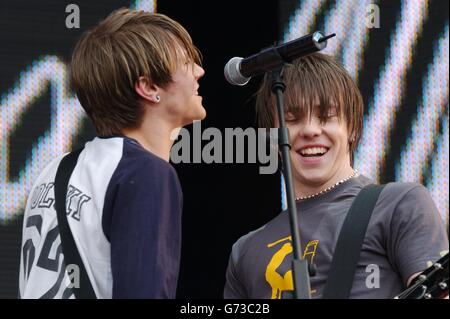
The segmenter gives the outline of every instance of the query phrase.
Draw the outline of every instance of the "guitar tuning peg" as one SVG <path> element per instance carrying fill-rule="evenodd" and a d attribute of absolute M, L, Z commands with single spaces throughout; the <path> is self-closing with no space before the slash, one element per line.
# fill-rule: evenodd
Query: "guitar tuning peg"
<path fill-rule="evenodd" d="M 424 298 L 427 299 L 432 299 L 432 295 L 429 293 L 428 293 L 424 295 Z"/>
<path fill-rule="evenodd" d="M 445 290 L 448 286 L 445 282 L 440 282 L 438 285 L 441 290 Z"/>
<path fill-rule="evenodd" d="M 426 275 L 421 274 L 421 275 L 418 276 L 418 279 L 421 281 L 425 281 L 427 279 Z"/>
<path fill-rule="evenodd" d="M 435 269 L 443 269 L 443 266 L 439 263 L 435 263 L 434 265 Z"/>

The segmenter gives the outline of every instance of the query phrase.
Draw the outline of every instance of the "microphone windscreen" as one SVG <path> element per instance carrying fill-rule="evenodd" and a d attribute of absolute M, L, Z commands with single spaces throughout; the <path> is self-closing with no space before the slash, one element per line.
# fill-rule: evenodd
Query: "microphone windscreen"
<path fill-rule="evenodd" d="M 239 57 L 235 57 L 231 59 L 230 59 L 226 65 L 225 66 L 224 71 L 224 75 L 226 79 L 230 84 L 235 85 L 241 86 L 245 85 L 249 82 L 250 78 L 251 77 L 246 77 L 241 74 L 240 69 L 240 65 L 243 58 Z"/>

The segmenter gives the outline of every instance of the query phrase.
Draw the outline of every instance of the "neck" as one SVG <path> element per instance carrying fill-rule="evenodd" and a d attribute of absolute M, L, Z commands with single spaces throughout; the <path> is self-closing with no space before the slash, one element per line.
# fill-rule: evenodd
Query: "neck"
<path fill-rule="evenodd" d="M 171 135 L 176 128 L 176 126 L 160 118 L 155 118 L 147 114 L 139 128 L 133 129 L 126 129 L 121 133 L 128 137 L 137 140 L 142 147 L 166 161 L 169 162 L 170 158 L 170 153 L 174 140 L 171 140 Z"/>
<path fill-rule="evenodd" d="M 352 168 L 349 164 L 348 166 L 340 170 L 331 178 L 324 182 L 312 183 L 314 182 L 304 182 L 297 179 L 294 181 L 295 187 L 296 198 L 311 196 L 327 189 L 328 188 L 333 186 L 340 181 L 344 180 L 356 172 Z"/>

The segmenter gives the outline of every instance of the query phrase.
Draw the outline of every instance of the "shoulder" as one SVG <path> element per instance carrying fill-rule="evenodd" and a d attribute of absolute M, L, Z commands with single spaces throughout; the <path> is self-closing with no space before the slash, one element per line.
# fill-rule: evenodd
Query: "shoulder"
<path fill-rule="evenodd" d="M 41 194 L 46 188 L 47 190 L 51 189 L 54 182 L 57 170 L 61 161 L 63 157 L 69 153 L 67 153 L 60 155 L 53 159 L 48 163 L 46 165 L 39 173 L 34 179 L 30 187 L 29 194 L 25 208 L 25 215 L 27 215 L 30 209 L 32 202 L 39 199 L 42 194 Z"/>
<path fill-rule="evenodd" d="M 65 154 L 60 155 L 53 159 L 48 163 L 46 165 L 35 178 L 32 185 L 31 186 L 31 192 L 34 192 L 35 189 L 44 187 L 46 184 L 49 185 L 53 185 L 57 171 L 61 161 L 68 153 L 63 153 Z"/>
<path fill-rule="evenodd" d="M 389 206 L 403 202 L 412 198 L 419 199 L 431 199 L 431 196 L 429 192 L 426 187 L 421 184 L 413 182 L 390 182 L 383 185 L 383 189 L 380 194 L 377 204 L 379 206 L 384 203 L 385 204 L 389 204 Z M 355 187 L 362 189 L 362 188 L 371 184 L 376 184 L 373 180 L 363 175 L 358 176 L 360 177 L 354 179 L 355 181 Z"/>
<path fill-rule="evenodd" d="M 231 257 L 234 263 L 236 264 L 239 260 L 245 254 L 249 247 L 252 247 L 251 242 L 261 233 L 262 233 L 266 226 L 267 225 L 265 225 L 261 227 L 248 233 L 247 234 L 242 236 L 233 244 L 232 248 Z"/>
<path fill-rule="evenodd" d="M 433 220 L 439 217 L 439 213 L 430 193 L 425 186 L 417 183 L 397 182 L 393 182 L 385 185 L 376 206 L 380 216 L 389 216 L 390 226 L 403 225 L 406 223 L 421 223 L 427 220 Z"/>
<path fill-rule="evenodd" d="M 154 224 L 154 216 L 179 216 L 182 209 L 182 190 L 175 169 L 167 162 L 146 150 L 132 140 L 124 138 L 122 148 L 121 158 L 108 184 L 105 195 L 102 222 L 105 235 L 109 240 L 112 224 L 134 223 L 134 228 L 147 227 Z"/>
<path fill-rule="evenodd" d="M 385 190 L 386 192 L 390 192 L 399 195 L 405 195 L 409 192 L 411 191 L 418 192 L 428 192 L 426 188 L 422 184 L 411 182 L 390 182 L 385 185 Z"/>
<path fill-rule="evenodd" d="M 429 192 L 426 187 L 421 184 L 417 183 L 407 182 L 393 182 L 386 184 L 380 196 L 380 201 L 387 201 L 397 203 L 413 200 L 413 201 L 422 200 L 431 200 L 431 196 Z"/>
<path fill-rule="evenodd" d="M 36 183 L 37 182 L 51 178 L 53 180 L 57 170 L 61 161 L 65 156 L 69 154 L 70 153 L 66 153 L 59 155 L 48 163 L 40 173 L 36 179 Z"/>
<path fill-rule="evenodd" d="M 261 243 L 270 242 L 278 240 L 280 234 L 284 234 L 289 228 L 288 213 L 284 211 L 278 214 L 278 215 L 268 222 L 259 228 L 248 233 L 239 238 L 233 245 L 232 250 L 232 257 L 235 262 L 247 256 L 254 256 L 255 250 L 260 248 Z"/>
<path fill-rule="evenodd" d="M 159 157 L 149 152 L 143 148 L 133 140 L 129 139 L 124 139 L 123 144 L 122 156 L 116 171 L 116 177 L 120 180 L 132 178 L 139 180 L 144 180 L 148 182 L 152 180 L 164 178 L 178 180 L 176 172 L 172 165 Z"/>
<path fill-rule="evenodd" d="M 146 150 L 136 142 L 130 139 L 124 139 L 123 152 L 122 157 L 122 161 L 127 161 L 131 168 L 145 168 L 150 169 L 154 171 L 159 171 L 168 172 L 166 171 L 175 172 L 174 168 L 167 162 L 161 158 L 150 152 Z"/>

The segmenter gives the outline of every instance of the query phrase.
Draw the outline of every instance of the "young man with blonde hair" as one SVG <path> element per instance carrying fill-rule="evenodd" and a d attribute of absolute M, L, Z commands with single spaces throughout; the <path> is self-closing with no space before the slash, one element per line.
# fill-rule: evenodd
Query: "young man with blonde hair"
<path fill-rule="evenodd" d="M 78 99 L 95 126 L 98 136 L 86 144 L 79 156 L 68 184 L 66 203 L 67 219 L 79 254 L 97 298 L 175 298 L 180 260 L 182 194 L 177 174 L 168 162 L 172 144 L 171 133 L 175 129 L 204 118 L 206 113 L 198 92 L 198 81 L 203 75 L 199 53 L 186 30 L 177 22 L 164 15 L 121 9 L 114 12 L 92 29 L 84 33 L 74 49 L 71 66 L 72 80 Z M 20 270 L 20 297 L 25 298 L 69 298 L 74 296 L 67 273 L 54 204 L 55 198 L 55 177 L 62 155 L 48 165 L 35 182 L 27 203 L 24 217 L 22 255 Z M 39 199 L 33 197 L 40 188 L 46 188 L 45 194 Z"/>
<path fill-rule="evenodd" d="M 316 53 L 296 60 L 284 68 L 283 77 L 286 84 L 285 99 L 286 124 L 289 130 L 291 148 L 290 152 L 301 239 L 303 245 L 301 255 L 316 266 L 316 273 L 310 280 L 312 298 L 322 298 L 326 285 L 341 228 L 353 201 L 362 189 L 373 182 L 353 168 L 352 156 L 360 138 L 363 124 L 363 102 L 359 89 L 344 68 L 331 57 L 320 53 Z M 405 289 L 414 277 L 427 268 L 427 261 L 438 261 L 443 251 L 448 251 L 448 239 L 442 220 L 426 188 L 419 184 L 394 182 L 387 184 L 381 192 L 369 220 L 349 294 L 349 298 L 392 298 Z M 240 238 L 233 246 L 226 275 L 225 298 L 267 298 L 278 299 L 293 293 L 293 285 L 291 265 L 292 255 L 292 243 L 288 214 L 283 212 L 264 226 Z M 266 76 L 257 95 L 257 110 L 261 126 L 268 128 L 278 126 L 275 101 L 271 93 L 270 77 Z"/>

